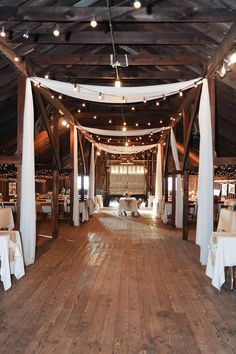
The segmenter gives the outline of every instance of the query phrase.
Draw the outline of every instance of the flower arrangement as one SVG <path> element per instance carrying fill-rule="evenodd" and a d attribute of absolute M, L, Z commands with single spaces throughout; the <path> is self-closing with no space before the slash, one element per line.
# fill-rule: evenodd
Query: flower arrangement
<path fill-rule="evenodd" d="M 124 194 L 125 197 L 131 197 L 132 196 L 132 192 L 128 191 L 127 190 Z"/>

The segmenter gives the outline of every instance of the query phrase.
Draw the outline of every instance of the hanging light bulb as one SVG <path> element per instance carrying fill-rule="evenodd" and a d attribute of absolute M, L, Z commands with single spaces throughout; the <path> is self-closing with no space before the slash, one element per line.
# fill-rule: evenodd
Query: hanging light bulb
<path fill-rule="evenodd" d="M 45 77 L 44 75 L 45 79 L 49 79 L 49 73 L 47 73 L 46 75 L 45 73 Z"/>
<path fill-rule="evenodd" d="M 127 131 L 127 128 L 124 126 L 122 129 L 122 131 Z"/>
<path fill-rule="evenodd" d="M 99 99 L 102 99 L 102 94 L 103 93 L 99 92 Z"/>
<path fill-rule="evenodd" d="M 141 6 L 141 2 L 137 0 L 135 0 L 133 4 L 133 5 L 135 9 L 139 9 Z"/>
<path fill-rule="evenodd" d="M 68 124 L 66 120 L 63 119 L 62 122 L 62 126 L 67 126 L 67 124 Z"/>
<path fill-rule="evenodd" d="M 125 142 L 125 146 L 127 147 L 129 145 L 128 142 Z"/>
<path fill-rule="evenodd" d="M 73 90 L 75 91 L 79 91 L 79 85 L 75 84 L 74 83 Z"/>
<path fill-rule="evenodd" d="M 182 90 L 179 90 L 179 96 L 182 97 L 183 95 L 183 94 Z"/>
<path fill-rule="evenodd" d="M 228 59 L 228 65 L 232 65 L 236 63 L 236 51 L 232 52 L 234 53 L 231 53 Z"/>
<path fill-rule="evenodd" d="M 0 33 L 0 35 L 2 38 L 6 37 L 6 35 L 5 30 L 3 25 Z"/>
<path fill-rule="evenodd" d="M 90 23 L 90 24 L 92 28 L 96 28 L 97 26 L 97 22 L 95 18 L 95 17 L 94 15 Z"/>
<path fill-rule="evenodd" d="M 28 39 L 29 37 L 29 30 L 27 30 L 27 31 L 23 33 L 23 38 Z"/>
<path fill-rule="evenodd" d="M 19 57 L 15 56 L 17 57 L 14 57 L 14 61 L 19 62 Z"/>
<path fill-rule="evenodd" d="M 59 26 L 57 25 L 55 29 L 53 30 L 53 34 L 56 38 L 57 37 L 60 35 Z"/>
<path fill-rule="evenodd" d="M 160 106 L 160 102 L 158 101 L 156 101 L 156 106 Z"/>
<path fill-rule="evenodd" d="M 148 102 L 147 101 L 146 97 L 144 97 L 143 100 L 144 103 Z"/>

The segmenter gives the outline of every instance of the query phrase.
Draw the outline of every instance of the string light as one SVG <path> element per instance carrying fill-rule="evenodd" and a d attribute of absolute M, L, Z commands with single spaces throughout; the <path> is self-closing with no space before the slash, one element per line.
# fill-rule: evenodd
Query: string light
<path fill-rule="evenodd" d="M 92 28 L 96 28 L 97 26 L 97 22 L 95 18 L 95 17 L 94 15 L 90 23 L 90 24 Z"/>
<path fill-rule="evenodd" d="M 122 131 L 127 131 L 127 128 L 124 126 L 122 129 Z"/>
<path fill-rule="evenodd" d="M 86 107 L 86 105 L 83 101 L 82 106 L 82 107 Z"/>
<path fill-rule="evenodd" d="M 95 114 L 93 118 L 96 119 L 97 119 L 97 116 Z"/>
<path fill-rule="evenodd" d="M 44 75 L 45 79 L 49 79 L 49 73 L 47 73 L 46 75 L 45 73 L 45 77 Z"/>
<path fill-rule="evenodd" d="M 131 108 L 132 111 L 135 111 L 135 107 L 133 105 Z"/>
<path fill-rule="evenodd" d="M 182 90 L 179 90 L 179 96 L 182 97 L 183 95 L 183 94 Z"/>
<path fill-rule="evenodd" d="M 160 106 L 160 102 L 158 101 L 156 101 L 156 106 Z"/>
<path fill-rule="evenodd" d="M 60 35 L 59 26 L 57 25 L 55 29 L 53 30 L 53 34 L 56 38 L 57 37 Z"/>
<path fill-rule="evenodd" d="M 17 62 L 19 62 L 19 57 L 15 56 L 17 57 L 14 57 L 14 61 Z"/>
<path fill-rule="evenodd" d="M 67 121 L 63 119 L 62 122 L 62 126 L 67 126 Z"/>
<path fill-rule="evenodd" d="M 143 100 L 144 103 L 148 102 L 147 101 L 146 97 L 144 97 Z"/>
<path fill-rule="evenodd" d="M 166 96 L 163 94 L 162 98 L 164 102 L 166 100 Z"/>
<path fill-rule="evenodd" d="M 27 30 L 27 31 L 23 33 L 23 37 L 24 39 L 28 39 L 29 37 L 29 30 Z"/>
<path fill-rule="evenodd" d="M 57 97 L 61 100 L 62 99 L 62 95 L 60 95 Z"/>
<path fill-rule="evenodd" d="M 138 123 L 135 124 L 138 128 L 139 124 Z"/>
<path fill-rule="evenodd" d="M 112 122 L 112 120 L 109 120 L 110 125 Z"/>
<path fill-rule="evenodd" d="M 135 9 L 139 9 L 141 6 L 141 2 L 137 0 L 135 0 L 133 4 L 133 5 Z"/>

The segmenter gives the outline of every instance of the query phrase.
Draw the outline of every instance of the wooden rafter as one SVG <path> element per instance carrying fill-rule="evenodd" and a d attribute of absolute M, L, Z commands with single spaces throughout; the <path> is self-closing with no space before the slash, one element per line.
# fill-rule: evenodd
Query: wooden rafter
<path fill-rule="evenodd" d="M 145 7 L 137 10 L 131 7 L 111 7 L 112 21 L 117 22 L 160 22 L 169 22 L 173 23 L 184 22 L 188 23 L 195 22 L 232 22 L 236 15 L 236 11 L 228 11 L 227 7 L 210 8 L 206 7 L 202 8 L 186 7 L 181 6 L 177 7 L 170 7 L 162 8 L 158 6 L 152 6 L 152 13 L 148 14 Z M 89 22 L 91 19 L 91 8 L 87 7 L 55 6 L 1 6 L 0 21 L 16 22 L 19 21 L 42 22 Z M 108 21 L 107 7 L 92 7 L 92 12 L 96 17 L 97 21 Z"/>
<path fill-rule="evenodd" d="M 38 65 L 81 65 L 90 66 L 94 65 L 105 66 L 110 66 L 110 54 L 104 54 L 90 55 L 92 54 L 78 55 L 73 54 L 71 55 L 65 55 L 61 56 L 55 55 L 47 55 L 33 56 L 29 55 L 28 58 Z M 185 53 L 187 54 L 173 55 L 153 55 L 149 54 L 135 55 L 128 55 L 128 62 L 129 66 L 141 66 L 139 65 L 151 66 L 184 65 L 198 65 L 203 64 L 203 59 L 199 55 L 195 55 Z M 124 61 L 124 55 L 118 56 L 120 61 Z"/>
<path fill-rule="evenodd" d="M 214 75 L 221 65 L 222 65 L 223 61 L 228 55 L 236 41 L 236 21 L 232 26 L 230 30 L 218 47 L 216 50 L 214 55 L 210 62 L 209 62 L 207 70 L 207 75 L 209 76 Z"/>
<path fill-rule="evenodd" d="M 161 33 L 137 31 L 120 31 L 118 32 L 113 32 L 116 40 L 116 45 L 124 44 L 160 45 L 205 45 L 210 44 L 214 41 L 203 33 L 194 31 L 185 33 L 181 32 L 169 32 Z M 101 31 L 92 32 L 90 31 L 86 31 L 82 32 L 72 32 L 71 31 L 69 41 L 66 35 L 61 34 L 58 38 L 50 34 L 38 34 L 37 41 L 34 36 L 30 36 L 28 39 L 23 38 L 21 34 L 18 34 L 12 38 L 11 42 L 16 43 L 35 44 L 33 43 L 42 44 L 52 44 L 56 45 L 65 44 L 74 44 L 78 45 L 85 44 L 94 44 L 101 45 L 105 44 L 110 45 L 111 41 L 110 33 Z"/>
<path fill-rule="evenodd" d="M 51 144 L 52 149 L 54 158 L 55 158 L 55 162 L 59 171 L 61 168 L 61 163 L 59 153 L 56 142 L 55 137 L 56 136 L 52 133 L 50 125 L 48 116 L 39 90 L 35 89 L 35 95 L 37 99 L 42 115 L 43 122 L 48 135 L 49 140 Z"/>

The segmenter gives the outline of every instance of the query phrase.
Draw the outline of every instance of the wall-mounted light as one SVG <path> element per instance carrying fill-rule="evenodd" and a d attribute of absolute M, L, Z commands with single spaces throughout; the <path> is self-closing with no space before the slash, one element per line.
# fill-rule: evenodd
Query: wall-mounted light
<path fill-rule="evenodd" d="M 3 25 L 0 33 L 0 35 L 2 38 L 6 37 L 6 33 L 4 27 Z"/>

